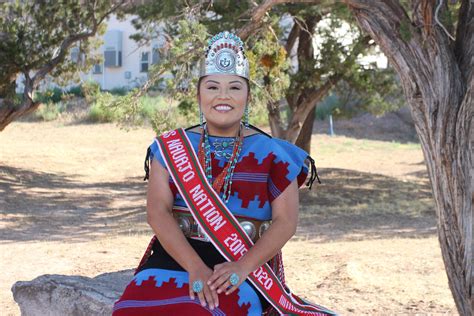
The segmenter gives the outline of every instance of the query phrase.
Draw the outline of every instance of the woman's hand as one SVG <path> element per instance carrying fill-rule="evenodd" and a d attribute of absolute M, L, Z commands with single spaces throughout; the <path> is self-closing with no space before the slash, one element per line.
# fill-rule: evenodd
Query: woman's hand
<path fill-rule="evenodd" d="M 214 272 L 210 278 L 207 284 L 211 290 L 217 290 L 218 294 L 225 292 L 226 295 L 228 295 L 235 291 L 244 282 L 251 271 L 246 267 L 242 263 L 242 261 L 238 261 L 236 262 L 227 262 L 215 265 L 214 268 Z M 230 276 L 234 273 L 238 275 L 239 281 L 233 286 L 230 281 Z"/>
<path fill-rule="evenodd" d="M 215 290 L 211 290 L 208 285 L 208 281 L 214 272 L 210 268 L 203 264 L 203 265 L 189 272 L 189 294 L 191 299 L 194 300 L 196 294 L 197 295 L 203 307 L 206 306 L 206 302 L 208 304 L 211 310 L 219 306 L 218 296 Z M 193 281 L 202 281 L 203 290 L 198 293 L 193 292 Z"/>

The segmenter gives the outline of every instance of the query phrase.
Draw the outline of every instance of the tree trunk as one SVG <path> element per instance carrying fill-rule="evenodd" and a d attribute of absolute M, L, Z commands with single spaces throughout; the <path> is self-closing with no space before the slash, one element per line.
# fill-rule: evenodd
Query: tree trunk
<path fill-rule="evenodd" d="M 304 122 L 295 144 L 296 145 L 304 150 L 308 153 L 311 153 L 311 140 L 314 122 L 316 115 L 316 105 L 309 113 Z"/>
<path fill-rule="evenodd" d="M 34 82 L 28 74 L 24 74 L 25 76 L 25 85 L 23 95 L 23 101 L 20 105 L 16 105 L 12 98 L 15 94 L 15 89 L 16 85 L 15 80 L 10 86 L 2 90 L 2 94 L 5 94 L 6 98 L 0 98 L 0 132 L 4 130 L 9 124 L 18 118 L 33 112 L 37 109 L 40 104 L 39 102 L 33 102 L 33 92 L 36 88 Z"/>
<path fill-rule="evenodd" d="M 34 112 L 38 107 L 40 103 L 36 102 L 31 102 L 29 101 L 25 103 L 20 107 L 16 107 L 13 101 L 5 99 L 0 99 L 0 132 L 4 130 L 9 124 L 18 118 L 30 113 Z"/>
<path fill-rule="evenodd" d="M 455 51 L 443 29 L 438 25 L 425 28 L 417 28 L 412 25 L 432 25 L 423 20 L 431 15 L 414 11 L 412 22 L 398 1 L 379 1 L 345 0 L 354 14 L 360 27 L 368 33 L 381 48 L 399 74 L 421 144 L 427 166 L 438 217 L 438 234 L 442 254 L 447 273 L 449 285 L 460 315 L 473 315 L 471 303 L 472 208 L 472 192 L 470 178 L 474 177 L 469 150 L 470 128 L 473 114 L 474 92 L 474 79 L 472 75 L 472 53 L 474 49 L 474 8 L 469 6 L 468 0 L 464 0 L 461 9 L 467 15 L 459 21 L 460 27 L 465 34 L 458 33 L 463 39 L 462 47 Z"/>
<path fill-rule="evenodd" d="M 269 101 L 267 104 L 269 122 L 272 136 L 275 137 L 284 139 L 285 135 L 285 132 L 282 125 L 279 107 L 279 105 Z"/>

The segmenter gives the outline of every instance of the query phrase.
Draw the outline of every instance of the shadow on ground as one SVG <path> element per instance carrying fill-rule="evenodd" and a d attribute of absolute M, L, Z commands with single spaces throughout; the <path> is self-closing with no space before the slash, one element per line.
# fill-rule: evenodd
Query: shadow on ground
<path fill-rule="evenodd" d="M 78 241 L 107 235 L 149 233 L 150 229 L 146 223 L 145 210 L 145 184 L 141 178 L 132 178 L 117 182 L 84 183 L 76 180 L 77 176 L 71 175 L 36 172 L 0 165 L 0 207 L 1 213 L 0 242 L 48 240 L 59 240 Z M 430 188 L 424 173 L 414 175 L 420 177 L 419 181 L 407 182 L 386 176 L 343 169 L 320 169 L 321 185 L 314 184 L 312 192 L 302 188 L 300 196 L 301 205 L 299 226 L 296 238 L 309 239 L 316 241 L 343 240 L 355 240 L 373 238 L 411 237 L 422 237 L 431 236 L 436 233 L 436 220 Z"/>
<path fill-rule="evenodd" d="M 420 178 L 412 181 L 404 181 L 387 176 L 344 169 L 325 168 L 320 170 L 321 184 L 313 184 L 313 190 L 302 189 L 300 196 L 301 205 L 299 226 L 296 237 L 315 241 L 358 240 L 376 238 L 417 238 L 436 235 L 436 222 L 435 207 L 429 183 L 426 178 L 426 173 L 419 173 L 412 175 Z"/>
<path fill-rule="evenodd" d="M 148 229 L 145 216 L 145 184 L 141 178 L 132 178 L 117 182 L 84 183 L 76 180 L 77 176 L 67 174 L 38 172 L 0 165 L 0 242 L 48 240 L 59 240 L 78 241 L 111 234 L 123 234 L 137 233 Z"/>

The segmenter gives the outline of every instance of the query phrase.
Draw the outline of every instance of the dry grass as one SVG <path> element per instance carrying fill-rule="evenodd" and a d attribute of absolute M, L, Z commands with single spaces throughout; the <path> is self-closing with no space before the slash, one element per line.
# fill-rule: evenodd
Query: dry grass
<path fill-rule="evenodd" d="M 345 314 L 388 315 L 398 314 L 438 315 L 457 314 L 449 290 L 437 240 L 434 206 L 422 154 L 419 145 L 355 139 L 342 136 L 332 137 L 318 134 L 314 137 L 313 154 L 323 183 L 310 192 L 306 189 L 301 190 L 300 226 L 297 234 L 284 249 L 288 283 L 295 293 Z M 152 130 L 142 129 L 125 132 L 110 124 L 65 124 L 57 121 L 46 123 L 14 123 L 0 134 L 0 268 L 0 304 L 3 315 L 18 315 L 19 311 L 12 298 L 10 287 L 17 280 L 29 280 L 41 274 L 76 274 L 88 276 L 135 267 L 152 234 L 145 223 L 145 185 L 142 180 L 145 149 L 153 137 Z"/>

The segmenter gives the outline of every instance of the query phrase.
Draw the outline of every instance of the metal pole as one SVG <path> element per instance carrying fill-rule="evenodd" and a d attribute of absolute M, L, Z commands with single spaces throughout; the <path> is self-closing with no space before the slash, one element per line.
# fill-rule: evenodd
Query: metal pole
<path fill-rule="evenodd" d="M 329 117 L 329 135 L 331 136 L 335 136 L 334 129 L 333 130 L 333 125 L 332 114 L 330 114 Z"/>

